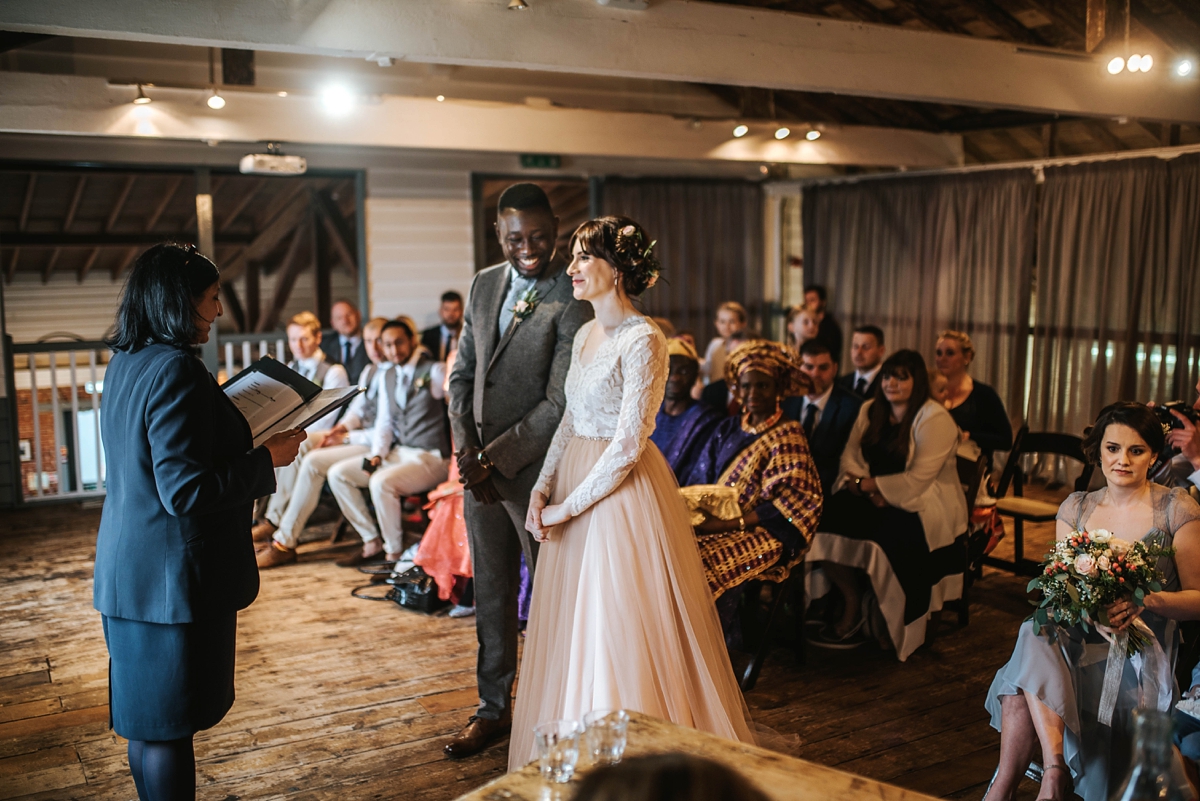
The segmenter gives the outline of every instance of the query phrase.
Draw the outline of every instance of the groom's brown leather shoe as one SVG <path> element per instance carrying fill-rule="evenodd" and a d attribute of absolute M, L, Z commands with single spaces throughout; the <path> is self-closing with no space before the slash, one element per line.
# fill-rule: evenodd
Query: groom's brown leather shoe
<path fill-rule="evenodd" d="M 450 758 L 462 758 L 471 756 L 480 752 L 492 741 L 509 733 L 512 725 L 511 712 L 507 712 L 500 720 L 491 720 L 472 715 L 466 726 L 444 747 L 444 753 Z"/>

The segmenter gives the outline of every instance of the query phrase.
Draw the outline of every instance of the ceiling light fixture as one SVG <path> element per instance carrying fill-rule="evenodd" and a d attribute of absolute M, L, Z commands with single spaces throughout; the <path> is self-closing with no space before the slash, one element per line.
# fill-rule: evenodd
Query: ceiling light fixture
<path fill-rule="evenodd" d="M 788 137 L 791 132 L 789 128 L 785 127 L 781 127 L 776 130 L 774 135 L 777 140 L 782 140 Z"/>
<path fill-rule="evenodd" d="M 152 102 L 151 98 L 145 95 L 141 84 L 138 84 L 138 94 L 132 102 L 137 105 L 144 105 Z"/>
<path fill-rule="evenodd" d="M 1113 75 L 1119 74 L 1125 67 L 1125 59 L 1119 56 L 1115 56 L 1109 61 L 1107 67 L 1108 72 Z"/>
<path fill-rule="evenodd" d="M 208 107 L 215 110 L 219 110 L 225 107 L 226 103 L 225 99 L 214 89 L 211 95 L 207 100 Z"/>
<path fill-rule="evenodd" d="M 1196 65 L 1193 60 L 1185 58 L 1177 62 L 1174 69 L 1175 75 L 1179 77 L 1188 77 L 1193 75 L 1196 71 Z"/>
<path fill-rule="evenodd" d="M 445 97 L 444 95 L 438 95 L 436 98 L 437 102 L 444 102 L 446 98 Z"/>
<path fill-rule="evenodd" d="M 820 138 L 822 134 L 820 131 L 814 129 L 809 131 L 805 134 L 805 138 L 809 141 L 814 141 Z"/>
<path fill-rule="evenodd" d="M 288 92 L 286 91 L 279 91 L 276 93 L 278 97 L 286 97 L 288 96 Z"/>
<path fill-rule="evenodd" d="M 355 97 L 343 86 L 335 84 L 324 87 L 321 93 L 321 102 L 326 111 L 335 116 L 344 116 L 352 110 L 355 104 Z"/>
<path fill-rule="evenodd" d="M 744 137 L 748 133 L 749 129 L 747 125 L 743 124 L 738 124 L 733 130 L 733 137 L 738 138 Z"/>
<path fill-rule="evenodd" d="M 1140 71 L 1144 73 L 1149 72 L 1153 66 L 1154 60 L 1152 56 L 1148 54 L 1142 56 L 1140 63 Z"/>
<path fill-rule="evenodd" d="M 524 10 L 529 7 L 524 0 L 509 0 L 507 7 L 508 10 Z"/>

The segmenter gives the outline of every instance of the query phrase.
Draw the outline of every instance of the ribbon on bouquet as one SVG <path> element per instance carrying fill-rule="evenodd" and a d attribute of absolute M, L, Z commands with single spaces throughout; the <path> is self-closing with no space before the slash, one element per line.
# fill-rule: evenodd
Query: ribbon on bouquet
<path fill-rule="evenodd" d="M 1149 640 L 1149 644 L 1132 657 L 1128 657 L 1128 629 L 1118 632 L 1106 626 L 1096 624 L 1096 628 L 1109 643 L 1109 647 L 1097 719 L 1102 725 L 1110 726 L 1118 697 L 1126 660 L 1129 660 L 1139 679 L 1140 691 L 1139 706 L 1146 708 L 1154 708 L 1164 712 L 1170 709 L 1173 693 L 1173 685 L 1171 668 L 1157 637 L 1144 621 L 1138 618 L 1131 625 Z"/>

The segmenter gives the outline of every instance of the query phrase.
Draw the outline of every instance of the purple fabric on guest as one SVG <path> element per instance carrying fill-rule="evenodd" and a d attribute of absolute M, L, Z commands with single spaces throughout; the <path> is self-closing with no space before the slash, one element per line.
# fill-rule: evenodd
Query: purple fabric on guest
<path fill-rule="evenodd" d="M 523 552 L 520 558 L 520 579 L 518 599 L 518 616 L 520 625 L 523 630 L 528 620 L 532 593 L 532 582 L 530 574 L 526 564 Z"/>
<path fill-rule="evenodd" d="M 650 439 L 659 448 L 678 480 L 682 481 L 690 470 L 697 455 L 709 435 L 722 418 L 718 413 L 706 405 L 698 402 L 694 402 L 683 414 L 673 417 L 660 409 L 656 417 L 656 428 Z"/>

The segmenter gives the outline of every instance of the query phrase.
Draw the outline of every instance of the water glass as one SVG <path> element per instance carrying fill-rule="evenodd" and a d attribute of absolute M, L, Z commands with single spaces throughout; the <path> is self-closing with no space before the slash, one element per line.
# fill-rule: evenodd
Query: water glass
<path fill-rule="evenodd" d="M 622 710 L 595 710 L 585 715 L 584 720 L 588 750 L 595 765 L 611 765 L 620 763 L 627 741 L 628 714 Z"/>
<path fill-rule="evenodd" d="M 574 775 L 579 753 L 579 739 L 581 730 L 577 721 L 557 720 L 540 724 L 534 728 L 535 740 L 539 761 L 540 774 L 549 782 L 558 783 L 569 782 Z"/>

